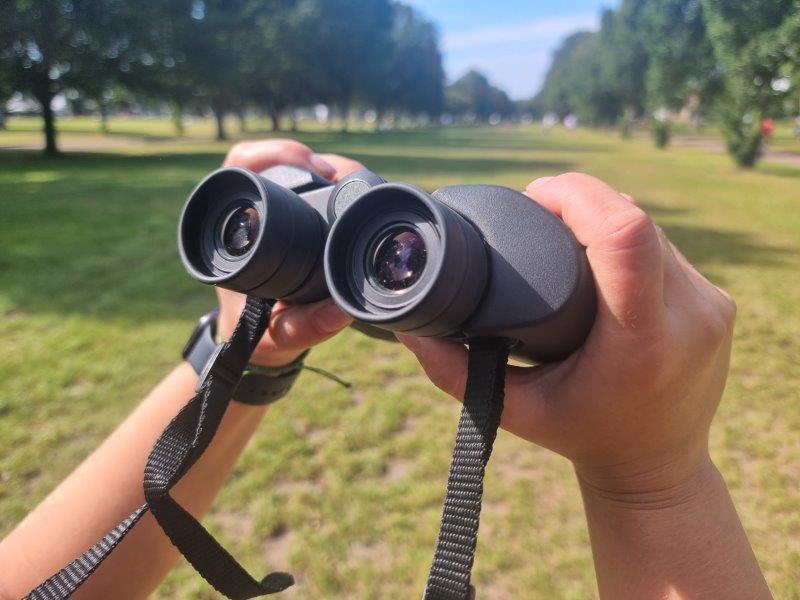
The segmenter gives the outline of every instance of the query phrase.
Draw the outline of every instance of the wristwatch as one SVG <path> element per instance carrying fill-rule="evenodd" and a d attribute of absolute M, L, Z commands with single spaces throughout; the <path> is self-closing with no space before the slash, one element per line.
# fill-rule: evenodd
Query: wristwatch
<path fill-rule="evenodd" d="M 269 404 L 283 397 L 291 388 L 303 367 L 303 362 L 308 352 L 307 351 L 287 365 L 276 367 L 266 367 L 259 365 L 248 364 L 233 394 L 232 399 L 246 404 L 257 405 Z M 216 338 L 218 314 L 218 310 L 214 309 L 201 317 L 183 349 L 182 356 L 192 367 L 201 379 L 208 363 L 216 354 L 219 345 Z"/>

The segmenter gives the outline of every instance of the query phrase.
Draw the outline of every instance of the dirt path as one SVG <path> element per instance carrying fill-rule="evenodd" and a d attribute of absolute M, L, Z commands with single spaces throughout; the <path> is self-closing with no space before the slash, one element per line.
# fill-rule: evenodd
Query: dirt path
<path fill-rule="evenodd" d="M 117 148 L 125 146 L 134 146 L 142 143 L 141 137 L 115 134 L 111 136 L 104 137 L 96 136 L 82 138 L 77 136 L 73 137 L 67 134 L 59 138 L 58 143 L 59 149 L 63 151 L 78 151 L 89 152 L 93 151 Z M 0 138 L 0 152 L 9 151 L 40 151 L 44 148 L 39 141 L 24 143 L 12 143 L 7 145 L 3 143 L 2 138 Z"/>
<path fill-rule="evenodd" d="M 722 141 L 710 138 L 704 138 L 680 136 L 675 136 L 673 139 L 675 144 L 681 146 L 698 148 L 716 153 L 725 153 L 726 149 Z M 800 154 L 774 150 L 766 147 L 763 154 L 763 159 L 795 167 L 800 168 Z"/>

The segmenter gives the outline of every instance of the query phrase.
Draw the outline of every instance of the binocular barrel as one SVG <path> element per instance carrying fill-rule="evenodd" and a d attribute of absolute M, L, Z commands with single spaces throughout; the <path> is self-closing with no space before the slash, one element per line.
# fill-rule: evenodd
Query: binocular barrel
<path fill-rule="evenodd" d="M 563 359 L 582 344 L 592 324 L 595 311 L 594 283 L 583 248 L 557 218 L 518 192 L 497 186 L 447 186 L 430 194 L 407 184 L 387 183 L 372 172 L 355 173 L 334 184 L 300 169 L 278 166 L 259 175 L 242 168 L 225 168 L 214 172 L 199 184 L 185 205 L 179 229 L 179 247 L 185 267 L 196 280 L 249 294 L 303 304 L 330 296 L 367 334 L 385 338 L 388 331 L 460 339 L 479 336 L 503 336 L 516 344 L 511 354 L 528 362 Z"/>
<path fill-rule="evenodd" d="M 266 298 L 279 298 L 302 303 L 321 299 L 328 296 L 322 265 L 322 257 L 328 226 L 315 209 L 293 191 L 246 169 L 226 168 L 214 172 L 201 182 L 193 192 L 184 208 L 179 229 L 179 248 L 183 262 L 191 276 L 204 283 Z"/>

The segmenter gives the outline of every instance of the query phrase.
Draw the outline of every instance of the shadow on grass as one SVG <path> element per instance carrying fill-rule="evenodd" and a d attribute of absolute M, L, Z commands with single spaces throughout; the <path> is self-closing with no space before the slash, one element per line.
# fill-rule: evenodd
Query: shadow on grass
<path fill-rule="evenodd" d="M 719 272 L 718 267 L 726 265 L 749 265 L 790 269 L 789 258 L 797 252 L 794 248 L 782 246 L 768 246 L 758 242 L 754 235 L 744 232 L 719 230 L 708 227 L 679 223 L 661 222 L 662 218 L 691 220 L 691 210 L 683 207 L 670 207 L 647 202 L 637 202 L 663 228 L 668 237 L 674 244 L 698 270 L 718 284 L 725 283 L 725 276 Z"/>
<path fill-rule="evenodd" d="M 0 253 L 0 308 L 18 313 L 80 314 L 94 317 L 137 322 L 192 318 L 214 302 L 210 289 L 191 280 L 183 271 L 176 248 L 175 232 L 180 210 L 187 193 L 206 172 L 219 164 L 220 155 L 212 153 L 131 156 L 83 153 L 52 159 L 24 154 L 0 155 L 1 240 Z M 764 245 L 747 233 L 724 231 L 681 223 L 664 225 L 669 236 L 699 269 L 708 272 L 720 265 L 754 265 L 788 269 L 789 249 Z M 444 177 L 457 181 L 465 175 L 490 179 L 492 174 L 522 171 L 568 169 L 567 162 L 493 159 L 490 154 L 479 158 L 419 158 L 385 153 L 356 155 L 378 172 L 401 175 L 413 182 L 415 175 Z M 651 214 L 691 222 L 691 211 L 646 204 Z"/>

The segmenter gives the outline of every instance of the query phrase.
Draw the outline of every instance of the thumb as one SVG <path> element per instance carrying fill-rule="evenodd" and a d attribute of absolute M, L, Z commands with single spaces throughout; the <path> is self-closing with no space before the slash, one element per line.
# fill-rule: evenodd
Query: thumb
<path fill-rule="evenodd" d="M 466 384 L 468 357 L 468 353 L 463 344 L 439 338 L 422 338 L 396 333 L 397 339 L 410 350 L 414 353 L 432 383 L 445 392 L 460 401 L 463 400 Z"/>

